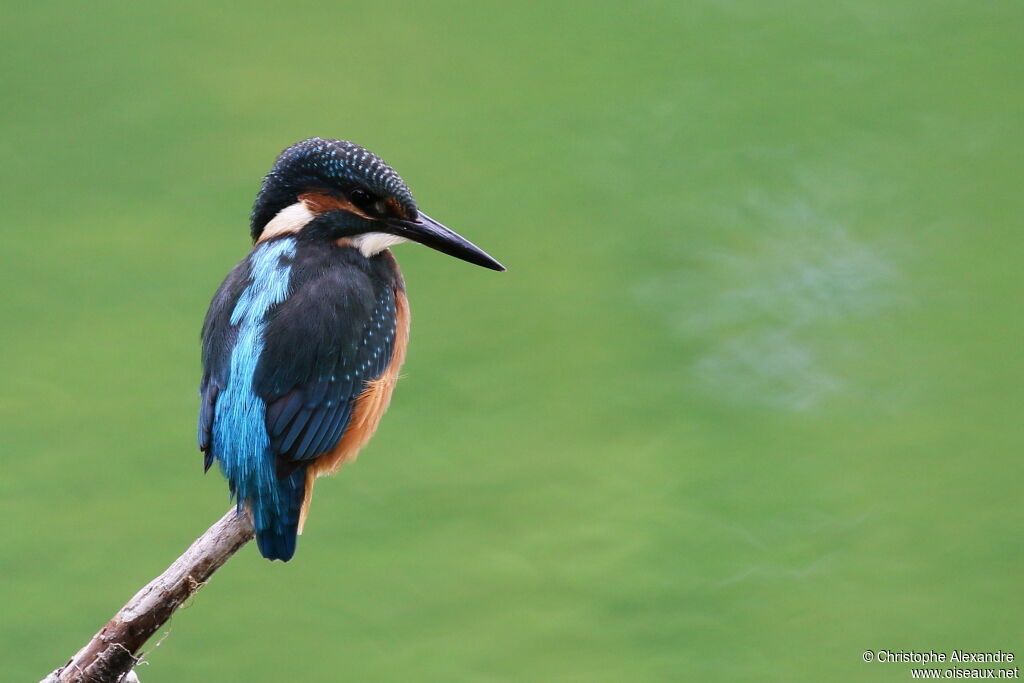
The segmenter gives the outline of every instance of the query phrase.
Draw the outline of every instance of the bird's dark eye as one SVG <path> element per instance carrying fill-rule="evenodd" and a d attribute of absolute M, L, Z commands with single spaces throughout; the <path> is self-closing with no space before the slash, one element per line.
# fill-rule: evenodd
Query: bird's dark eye
<path fill-rule="evenodd" d="M 370 207 L 374 200 L 373 196 L 367 191 L 360 189 L 354 189 L 349 194 L 349 198 L 354 205 L 361 209 L 366 209 Z"/>

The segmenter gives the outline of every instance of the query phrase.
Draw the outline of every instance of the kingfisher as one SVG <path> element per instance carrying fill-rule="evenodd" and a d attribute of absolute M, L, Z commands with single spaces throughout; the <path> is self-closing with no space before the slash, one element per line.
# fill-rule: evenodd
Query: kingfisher
<path fill-rule="evenodd" d="M 249 219 L 253 250 L 230 272 L 214 295 L 202 328 L 202 367 L 198 436 L 205 472 L 217 461 L 240 513 L 249 511 L 260 554 L 269 560 L 290 560 L 309 509 L 316 477 L 333 474 L 354 458 L 372 436 L 388 406 L 406 353 L 410 319 L 404 280 L 390 247 L 411 240 L 467 262 L 499 271 L 505 267 L 481 249 L 421 211 L 403 179 L 379 157 L 356 143 L 311 137 L 283 150 L 262 182 Z"/>

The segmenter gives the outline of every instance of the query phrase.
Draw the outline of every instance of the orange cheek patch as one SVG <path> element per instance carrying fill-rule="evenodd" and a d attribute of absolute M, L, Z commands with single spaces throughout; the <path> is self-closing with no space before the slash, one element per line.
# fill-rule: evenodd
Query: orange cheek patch
<path fill-rule="evenodd" d="M 389 197 L 384 203 L 392 214 L 409 220 L 413 220 L 416 218 L 408 214 L 408 213 L 394 197 Z"/>
<path fill-rule="evenodd" d="M 307 193 L 299 195 L 298 199 L 303 202 L 312 213 L 317 214 L 335 210 L 345 210 L 367 219 L 373 219 L 347 200 L 334 196 L 321 193 Z"/>

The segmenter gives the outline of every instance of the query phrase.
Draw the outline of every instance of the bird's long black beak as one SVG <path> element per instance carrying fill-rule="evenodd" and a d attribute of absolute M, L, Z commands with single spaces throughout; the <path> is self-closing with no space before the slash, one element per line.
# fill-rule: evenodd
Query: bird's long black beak
<path fill-rule="evenodd" d="M 387 219 L 385 223 L 392 234 L 411 240 L 473 264 L 498 271 L 504 271 L 505 267 L 481 249 L 447 227 L 431 218 L 422 212 L 418 212 L 417 220 Z"/>

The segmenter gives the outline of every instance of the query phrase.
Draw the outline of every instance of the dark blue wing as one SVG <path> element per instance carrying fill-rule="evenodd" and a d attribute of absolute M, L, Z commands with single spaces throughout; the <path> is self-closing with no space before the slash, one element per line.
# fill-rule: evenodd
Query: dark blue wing
<path fill-rule="evenodd" d="M 378 378 L 390 363 L 395 333 L 396 302 L 393 277 L 378 264 L 368 268 L 365 260 L 353 263 L 334 252 L 335 260 L 324 268 L 305 262 L 300 251 L 292 268 L 293 288 L 289 297 L 270 312 L 264 334 L 264 348 L 254 379 L 254 391 L 266 403 L 266 428 L 275 457 L 278 477 L 286 477 L 304 462 L 331 450 L 341 438 L 351 419 L 357 399 L 368 381 Z"/>

